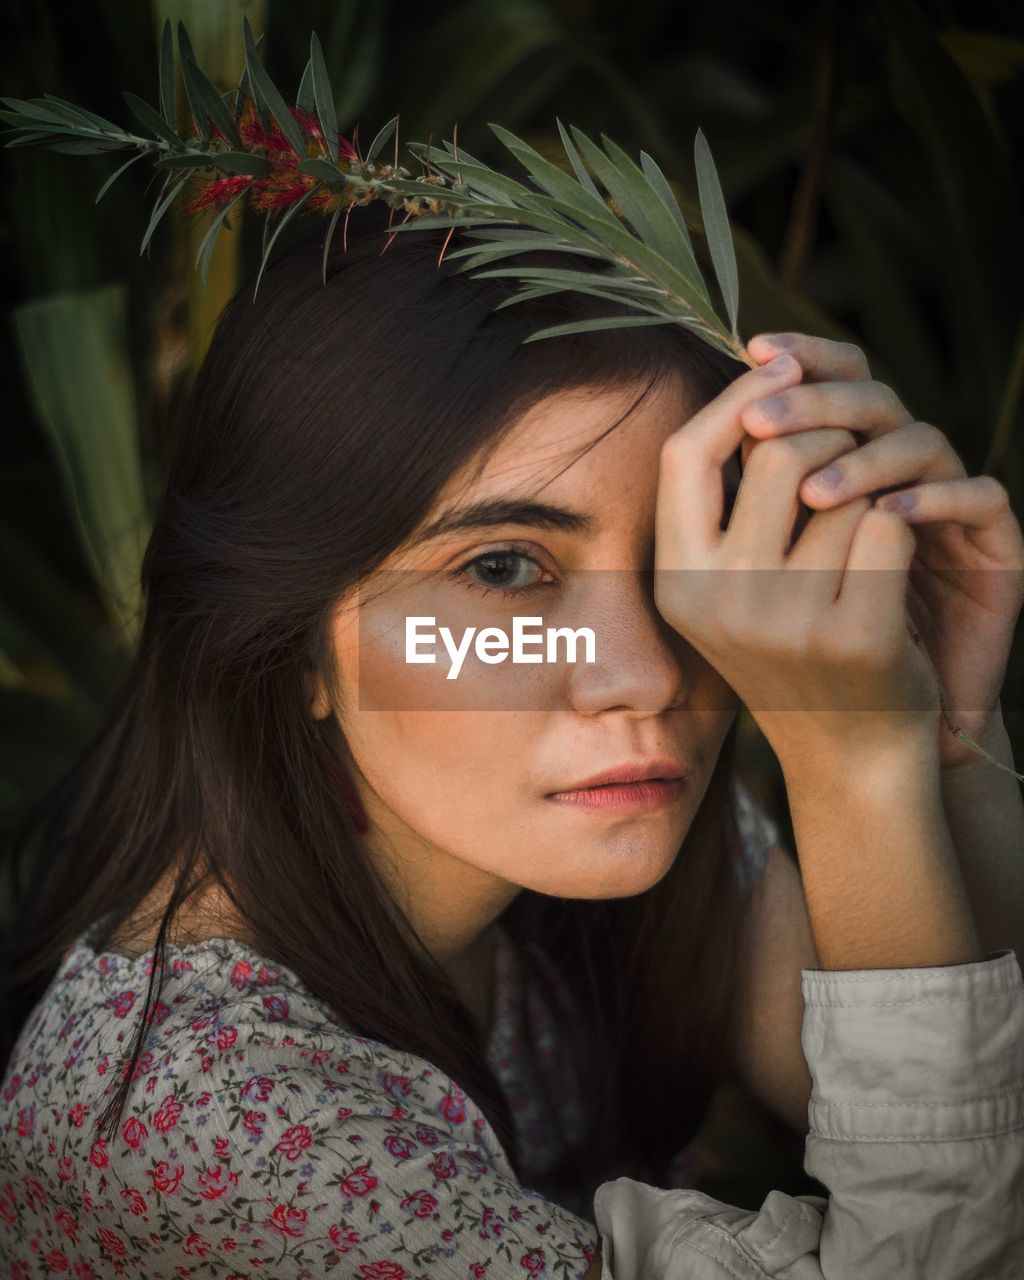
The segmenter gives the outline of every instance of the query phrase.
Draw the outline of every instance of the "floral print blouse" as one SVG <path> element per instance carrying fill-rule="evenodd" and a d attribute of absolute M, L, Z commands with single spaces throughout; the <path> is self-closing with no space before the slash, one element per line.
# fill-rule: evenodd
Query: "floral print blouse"
<path fill-rule="evenodd" d="M 574 1093 L 573 1063 L 558 1028 L 571 1013 L 569 992 L 540 948 L 517 949 L 498 922 L 495 1001 L 486 1055 L 506 1094 L 522 1147 L 524 1179 L 519 1183 L 487 1118 L 457 1084 L 424 1060 L 355 1034 L 290 971 L 234 940 L 215 939 L 169 948 L 165 986 L 153 1013 L 154 1033 L 138 1064 L 116 1138 L 94 1139 L 92 1124 L 133 1033 L 132 1012 L 143 1002 L 154 953 L 132 958 L 92 949 L 105 921 L 98 921 L 67 950 L 61 967 L 25 1025 L 3 1080 L 0 1110 L 0 1275 L 6 1280 L 59 1276 L 82 1280 L 265 1276 L 270 1280 L 309 1280 L 332 1273 L 346 1280 L 577 1280 L 601 1244 L 591 1206 L 545 1177 L 585 1123 Z M 738 779 L 734 790 L 744 849 L 741 874 L 749 887 L 777 839 L 777 831 Z M 696 1154 L 689 1146 L 676 1157 L 672 1186 L 690 1187 Z"/>

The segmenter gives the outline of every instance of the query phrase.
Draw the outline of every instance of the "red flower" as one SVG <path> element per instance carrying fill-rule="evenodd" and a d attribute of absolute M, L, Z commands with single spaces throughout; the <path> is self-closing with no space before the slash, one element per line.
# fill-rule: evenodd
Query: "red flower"
<path fill-rule="evenodd" d="M 304 1151 L 312 1144 L 313 1138 L 311 1130 L 305 1125 L 300 1124 L 286 1130 L 274 1149 L 284 1155 L 288 1160 L 293 1161 L 299 1159 Z"/>
<path fill-rule="evenodd" d="M 360 1242 L 360 1235 L 355 1229 L 349 1226 L 334 1225 L 329 1229 L 328 1236 L 331 1243 L 339 1253 L 344 1254 Z"/>
<path fill-rule="evenodd" d="M 126 1247 L 121 1238 L 108 1228 L 100 1228 L 98 1234 L 103 1249 L 109 1253 L 119 1256 L 124 1256 L 127 1251 Z"/>
<path fill-rule="evenodd" d="M 169 1095 L 154 1114 L 153 1121 L 155 1128 L 162 1133 L 168 1132 L 176 1126 L 183 1110 L 183 1104 Z"/>
<path fill-rule="evenodd" d="M 81 1127 L 83 1122 L 85 1113 L 84 1108 L 79 1101 L 70 1109 L 68 1114 L 69 1122 L 76 1127 Z"/>
<path fill-rule="evenodd" d="M 274 1086 L 274 1082 L 263 1075 L 249 1079 L 240 1092 L 246 1097 L 253 1096 L 257 1102 L 266 1102 Z"/>
<path fill-rule="evenodd" d="M 244 1127 L 255 1137 L 261 1137 L 263 1132 L 262 1124 L 266 1119 L 266 1113 L 262 1111 L 258 1111 L 250 1109 L 246 1112 L 242 1122 Z"/>
<path fill-rule="evenodd" d="M 372 1263 L 362 1264 L 359 1269 L 360 1276 L 365 1280 L 404 1280 L 408 1272 L 399 1264 L 389 1260 L 384 1260 Z"/>
<path fill-rule="evenodd" d="M 182 1245 L 183 1252 L 189 1255 L 204 1258 L 209 1254 L 213 1246 L 201 1234 L 193 1233 L 186 1238 Z"/>
<path fill-rule="evenodd" d="M 125 1124 L 123 1130 L 123 1138 L 127 1145 L 135 1150 L 148 1135 L 148 1127 L 135 1116 L 131 1116 Z"/>
<path fill-rule="evenodd" d="M 109 1162 L 109 1157 L 106 1148 L 106 1140 L 102 1139 L 98 1139 L 93 1144 L 90 1151 L 90 1161 L 96 1168 L 104 1168 Z"/>
<path fill-rule="evenodd" d="M 453 1177 L 458 1173 L 458 1167 L 452 1156 L 446 1150 L 437 1154 L 431 1163 L 431 1168 L 437 1178 L 446 1179 Z"/>
<path fill-rule="evenodd" d="M 69 1269 L 70 1263 L 66 1255 L 58 1248 L 53 1248 L 46 1255 L 46 1263 L 51 1272 L 58 1273 L 65 1272 Z"/>
<path fill-rule="evenodd" d="M 409 1139 L 390 1135 L 384 1139 L 384 1147 L 398 1160 L 408 1160 L 417 1148 L 417 1144 Z"/>
<path fill-rule="evenodd" d="M 127 1208 L 135 1215 L 141 1215 L 145 1213 L 147 1207 L 144 1195 L 138 1190 L 134 1188 L 122 1188 L 121 1193 L 122 1198 L 125 1202 Z"/>
<path fill-rule="evenodd" d="M 466 1112 L 462 1100 L 456 1095 L 445 1095 L 440 1105 L 440 1109 L 447 1120 L 452 1123 L 459 1123 L 465 1119 Z"/>
<path fill-rule="evenodd" d="M 220 1165 L 213 1168 L 208 1168 L 197 1176 L 200 1187 L 200 1194 L 205 1198 L 211 1200 L 219 1198 L 231 1187 L 237 1186 L 239 1179 L 239 1175 L 226 1169 L 226 1165 Z"/>
<path fill-rule="evenodd" d="M 546 1256 L 542 1248 L 537 1248 L 530 1251 L 522 1256 L 520 1263 L 521 1267 L 527 1270 L 531 1276 L 537 1275 L 546 1269 Z"/>
<path fill-rule="evenodd" d="M 369 1164 L 364 1164 L 351 1171 L 340 1184 L 340 1191 L 347 1196 L 363 1197 L 374 1189 L 378 1184 L 376 1177 L 369 1173 Z"/>
<path fill-rule="evenodd" d="M 284 1205 L 279 1203 L 274 1209 L 270 1217 L 266 1221 L 271 1228 L 291 1237 L 300 1237 L 305 1231 L 307 1216 L 306 1210 Z"/>
<path fill-rule="evenodd" d="M 176 1192 L 184 1174 L 184 1165 L 179 1165 L 173 1168 L 167 1161 L 162 1160 L 151 1170 L 147 1171 L 147 1175 L 153 1181 L 154 1189 L 165 1194 L 172 1194 Z"/>

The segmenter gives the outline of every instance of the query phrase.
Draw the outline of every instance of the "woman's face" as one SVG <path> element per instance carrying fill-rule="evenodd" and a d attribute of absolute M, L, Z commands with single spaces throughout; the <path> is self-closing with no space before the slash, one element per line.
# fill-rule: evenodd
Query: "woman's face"
<path fill-rule="evenodd" d="M 652 598 L 655 505 L 661 445 L 696 410 L 680 378 L 668 379 L 595 446 L 575 457 L 624 413 L 642 388 L 587 388 L 559 393 L 534 405 L 493 450 L 479 476 L 455 475 L 414 538 L 392 556 L 374 580 L 339 603 L 332 628 L 338 680 L 334 704 L 320 685 L 313 714 L 337 714 L 351 753 L 348 767 L 370 822 L 368 841 L 426 933 L 453 950 L 466 943 L 523 888 L 566 898 L 608 898 L 639 894 L 666 875 L 699 805 L 739 701 L 715 670 L 659 617 Z M 470 644 L 457 676 L 440 630 L 447 626 L 453 645 L 464 644 L 467 628 L 495 627 L 513 637 L 513 616 L 540 618 L 529 629 L 541 637 L 549 626 L 592 629 L 597 661 L 588 664 L 582 642 L 571 664 L 561 643 L 557 661 L 486 663 Z M 621 787 L 603 808 L 557 797 L 594 775 L 625 763 L 675 762 L 686 776 L 659 802 L 629 809 Z M 443 514 L 494 501 L 542 504 L 565 513 L 542 523 L 524 511 L 500 524 L 466 526 L 422 536 Z M 408 617 L 435 619 L 418 625 L 420 654 L 436 654 L 434 664 L 407 662 Z M 543 643 L 523 650 L 544 656 Z"/>

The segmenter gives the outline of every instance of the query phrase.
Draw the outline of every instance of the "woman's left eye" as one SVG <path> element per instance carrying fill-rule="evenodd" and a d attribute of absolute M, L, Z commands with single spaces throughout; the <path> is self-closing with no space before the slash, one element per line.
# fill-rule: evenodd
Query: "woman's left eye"
<path fill-rule="evenodd" d="M 463 585 L 486 594 L 498 593 L 505 596 L 514 596 L 523 594 L 544 585 L 551 585 L 538 580 L 545 571 L 536 559 L 524 552 L 513 548 L 505 548 L 486 552 L 463 564 L 451 576 L 461 581 Z M 476 568 L 481 570 L 484 580 L 474 577 L 473 572 Z M 518 562 L 520 567 L 509 570 L 509 562 Z M 524 572 L 522 566 L 529 566 Z"/>

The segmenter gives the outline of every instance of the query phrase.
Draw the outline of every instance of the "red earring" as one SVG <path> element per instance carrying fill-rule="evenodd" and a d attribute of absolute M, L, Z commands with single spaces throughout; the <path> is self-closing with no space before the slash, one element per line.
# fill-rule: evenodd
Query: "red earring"
<path fill-rule="evenodd" d="M 367 816 L 357 793 L 349 780 L 336 764 L 328 758 L 321 756 L 321 764 L 328 779 L 339 798 L 345 806 L 358 832 L 364 834 L 370 829 Z"/>

